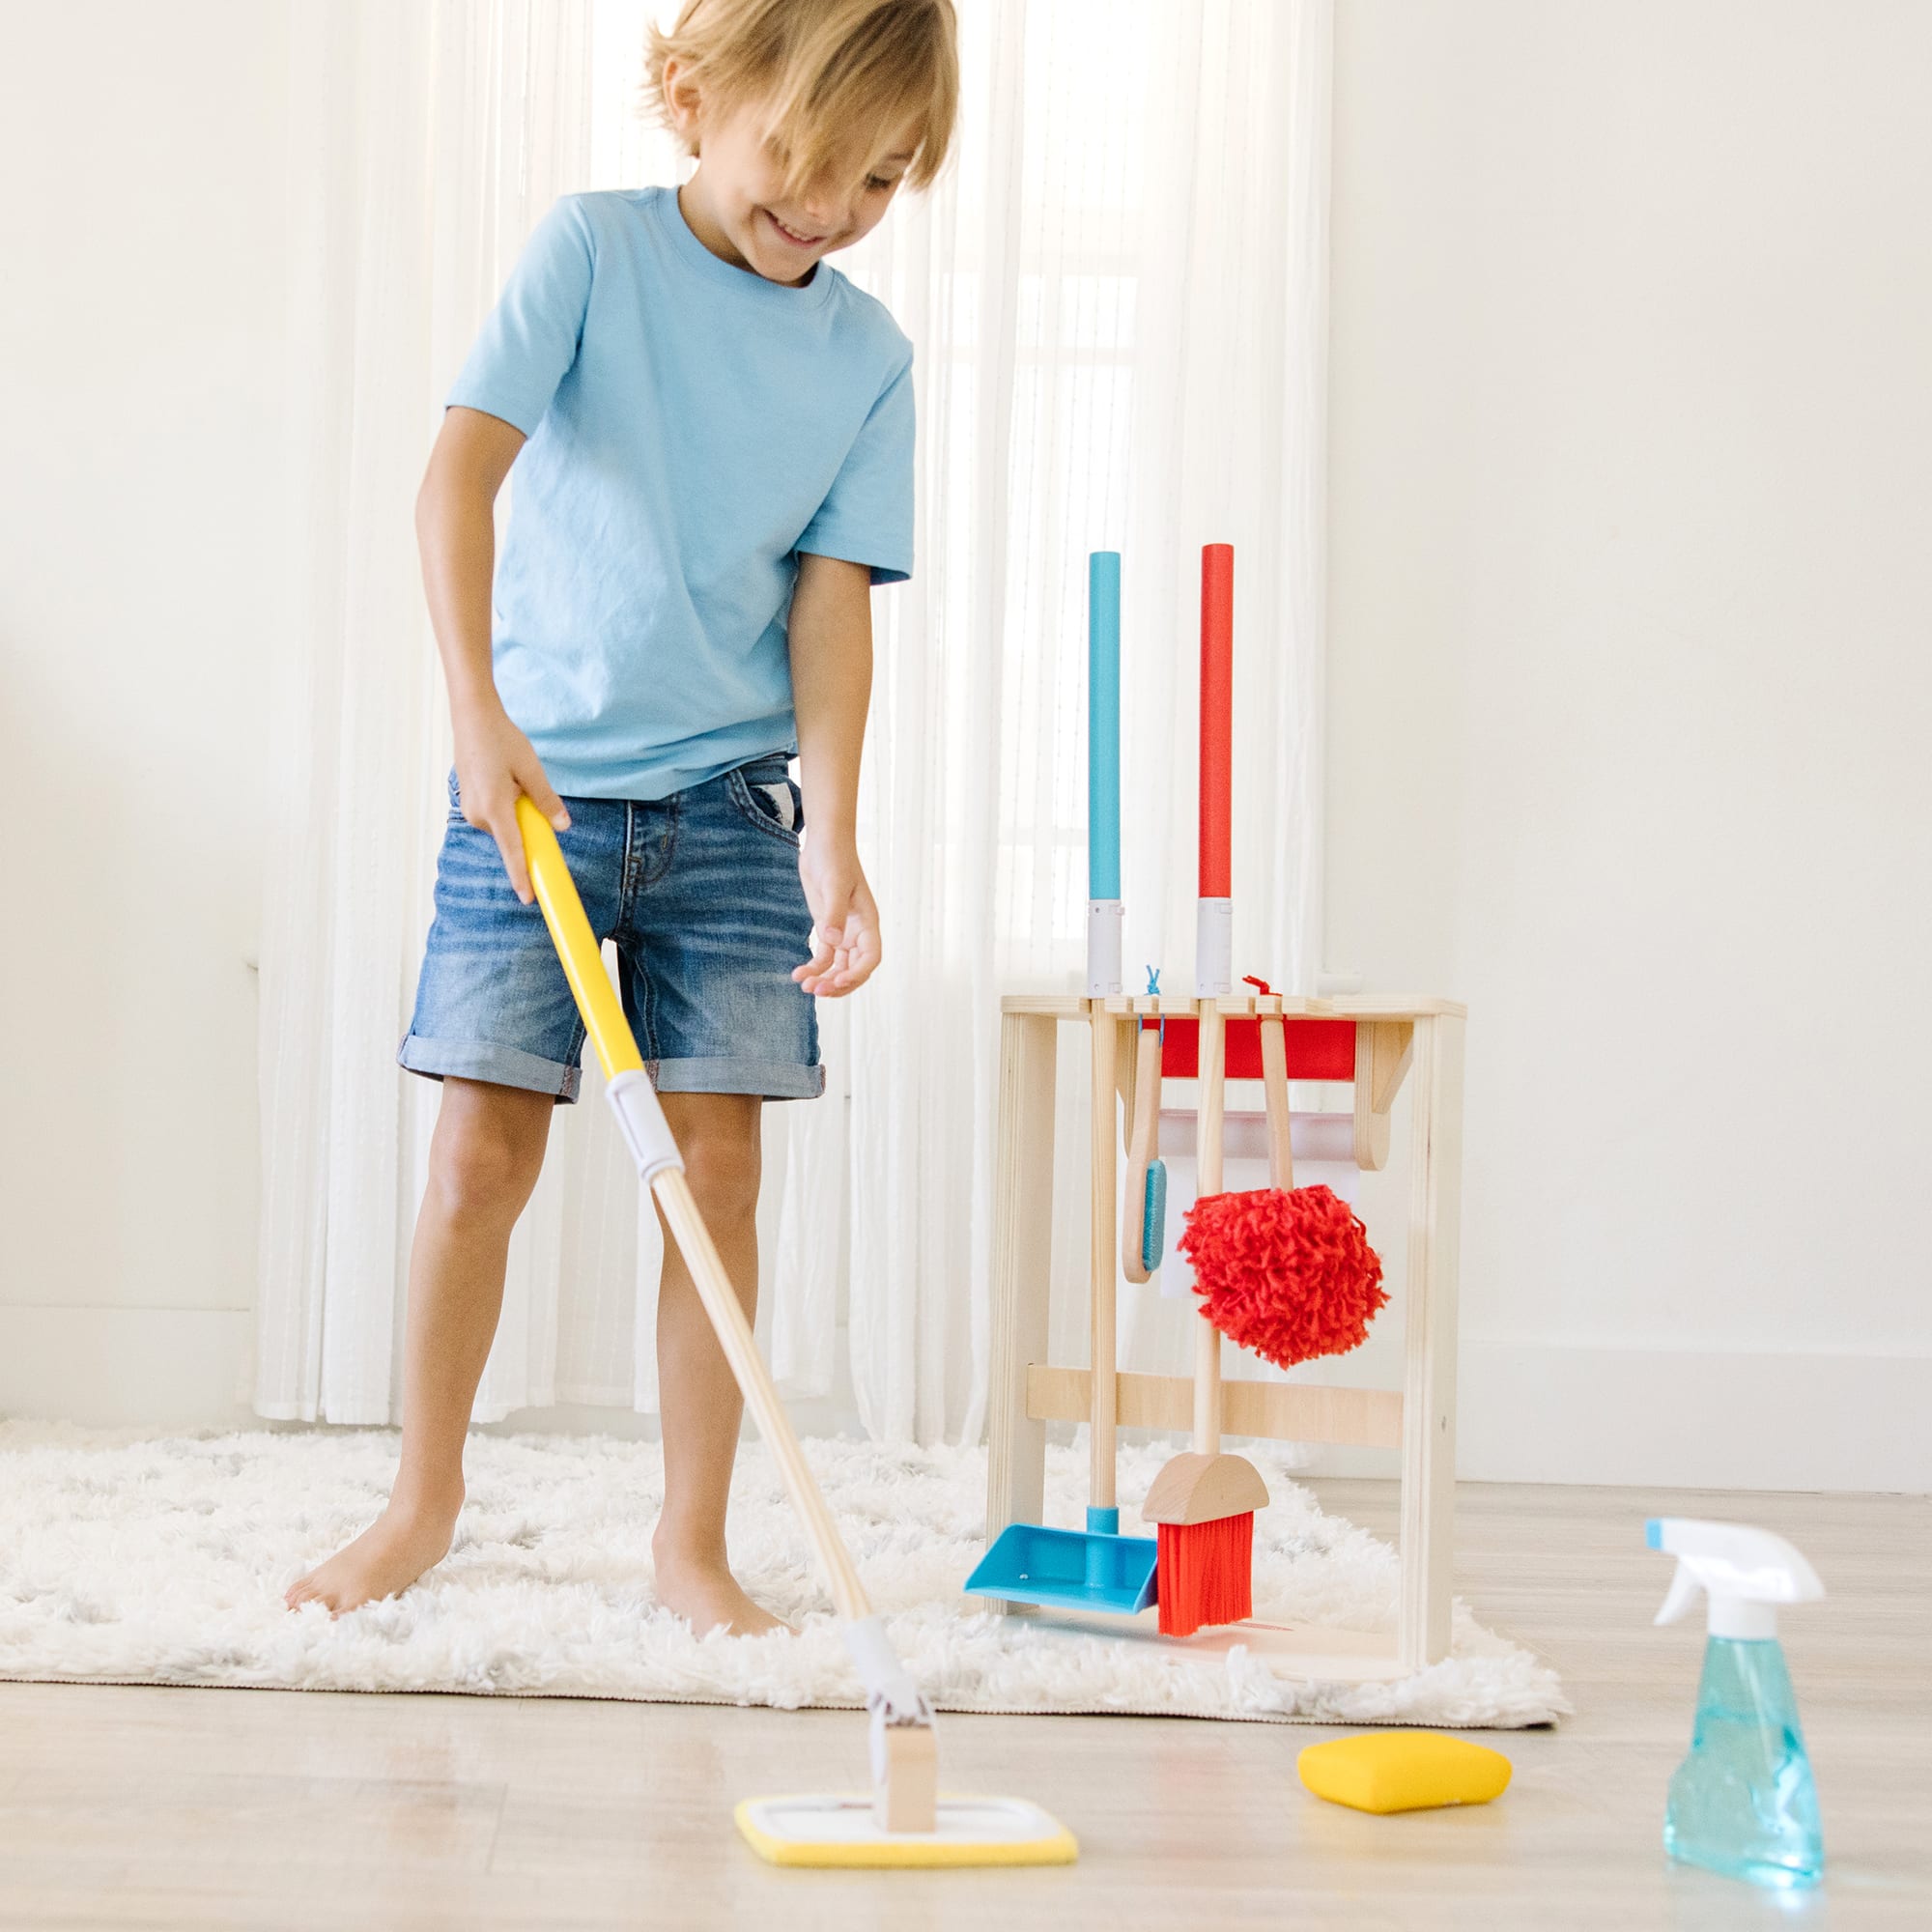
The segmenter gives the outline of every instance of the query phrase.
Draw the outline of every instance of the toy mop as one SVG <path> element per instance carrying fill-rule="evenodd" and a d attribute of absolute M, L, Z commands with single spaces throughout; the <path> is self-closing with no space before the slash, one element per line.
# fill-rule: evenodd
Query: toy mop
<path fill-rule="evenodd" d="M 736 1822 L 752 1846 L 772 1862 L 825 1866 L 916 1866 L 1068 1862 L 1077 1856 L 1073 1837 L 1043 1810 L 1021 1799 L 938 1799 L 936 1747 L 930 1707 L 897 1659 L 881 1619 L 873 1611 L 752 1337 L 752 1331 L 685 1179 L 682 1160 L 609 976 L 553 829 L 526 797 L 516 808 L 532 883 L 568 982 L 608 1081 L 608 1096 L 640 1177 L 662 1210 L 760 1435 L 771 1450 L 826 1577 L 868 1704 L 873 1797 L 810 1796 L 751 1799 L 737 1806 Z"/>

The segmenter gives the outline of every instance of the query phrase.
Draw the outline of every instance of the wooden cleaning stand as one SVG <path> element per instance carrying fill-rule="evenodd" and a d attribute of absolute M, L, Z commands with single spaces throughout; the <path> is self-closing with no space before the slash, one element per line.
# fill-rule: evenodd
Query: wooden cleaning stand
<path fill-rule="evenodd" d="M 1279 1674 L 1338 1682 L 1403 1677 L 1447 1656 L 1450 1643 L 1462 1089 L 1465 1008 L 1446 1000 L 1367 996 L 1323 999 L 1244 994 L 1212 1002 L 1229 1023 L 1282 1013 L 1293 1041 L 1297 1020 L 1354 1024 L 1352 1151 L 1359 1168 L 1378 1171 L 1389 1157 L 1391 1107 L 1406 1079 L 1412 1084 L 1406 1270 L 1380 1320 L 1402 1311 L 1406 1372 L 1400 1391 L 1223 1379 L 1221 1425 L 1228 1435 L 1272 1440 L 1390 1447 L 1401 1450 L 1401 1592 L 1398 1626 L 1392 1636 L 1248 1621 L 1172 1640 L 1156 1635 L 1152 1610 L 1134 1621 L 1094 1618 L 1095 1626 L 1200 1650 L 1248 1645 Z M 1066 1023 L 1090 1027 L 1095 1095 L 1110 1085 L 1131 1110 L 1134 1035 L 1143 1015 L 1198 1018 L 1209 1003 L 1189 998 L 1021 994 L 1003 998 L 993 1264 L 987 1541 L 1012 1521 L 1042 1521 L 1045 1424 L 1089 1419 L 1092 1371 L 1046 1361 L 1058 1032 Z M 1121 1146 L 1109 1106 L 1091 1134 L 1094 1293 L 1111 1308 L 1117 1272 L 1116 1167 Z M 1116 1374 L 1118 1424 L 1186 1432 L 1194 1415 L 1193 1380 L 1185 1375 Z M 1095 1364 L 1114 1374 L 1109 1339 L 1095 1335 Z M 1015 1614 L 1031 1607 L 988 1600 Z"/>

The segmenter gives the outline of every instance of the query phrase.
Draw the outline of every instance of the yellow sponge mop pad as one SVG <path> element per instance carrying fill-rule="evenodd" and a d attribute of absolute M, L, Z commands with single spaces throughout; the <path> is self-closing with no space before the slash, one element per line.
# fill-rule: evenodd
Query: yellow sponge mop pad
<path fill-rule="evenodd" d="M 1304 1747 L 1297 1758 L 1300 1779 L 1314 1793 L 1332 1802 L 1374 1813 L 1388 1813 L 1416 1808 L 1487 1803 L 1502 1793 L 1511 1780 L 1512 1763 L 1499 1752 L 1442 1734 L 1411 1730 L 1390 1730 L 1356 1735 Z"/>

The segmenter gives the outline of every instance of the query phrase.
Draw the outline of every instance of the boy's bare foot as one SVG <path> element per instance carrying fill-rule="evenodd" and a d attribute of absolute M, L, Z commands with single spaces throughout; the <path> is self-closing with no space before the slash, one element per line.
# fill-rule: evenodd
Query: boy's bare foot
<path fill-rule="evenodd" d="M 453 1502 L 436 1506 L 399 1504 L 394 1496 L 374 1524 L 326 1562 L 292 1585 L 284 1596 L 287 1606 L 294 1610 L 310 1602 L 322 1602 L 337 1617 L 365 1604 L 400 1594 L 448 1552 L 463 1497 L 459 1489 Z"/>
<path fill-rule="evenodd" d="M 732 1635 L 747 1636 L 791 1628 L 754 1604 L 745 1593 L 723 1561 L 707 1561 L 658 1550 L 654 1545 L 656 1594 L 659 1603 L 689 1621 L 695 1633 L 701 1636 L 718 1628 Z"/>

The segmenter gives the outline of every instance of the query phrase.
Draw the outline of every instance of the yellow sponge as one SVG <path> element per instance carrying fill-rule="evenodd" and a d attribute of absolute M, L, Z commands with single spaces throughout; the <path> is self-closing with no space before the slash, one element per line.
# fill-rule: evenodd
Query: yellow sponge
<path fill-rule="evenodd" d="M 1359 1809 L 1382 1814 L 1416 1808 L 1487 1803 L 1503 1793 L 1512 1778 L 1512 1763 L 1499 1752 L 1438 1733 L 1411 1730 L 1387 1730 L 1333 1740 L 1302 1748 L 1297 1761 L 1301 1781 L 1319 1797 Z"/>

